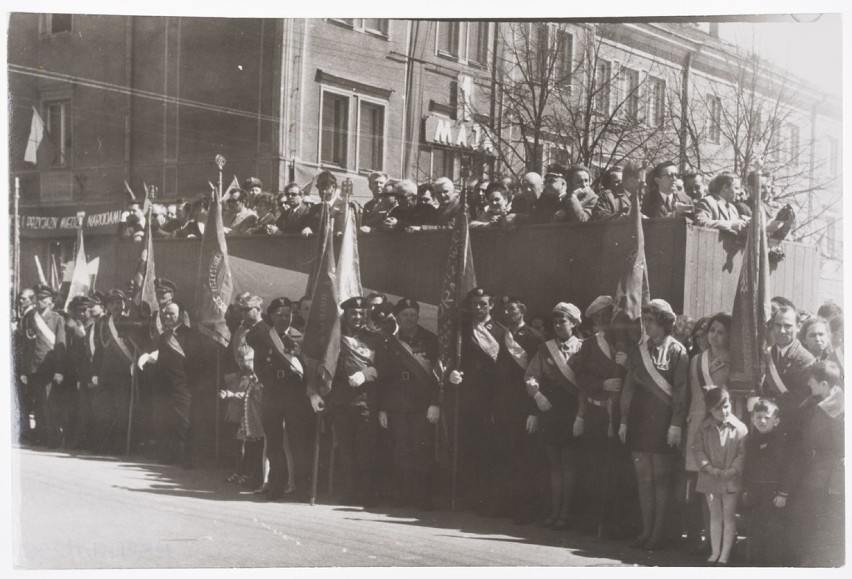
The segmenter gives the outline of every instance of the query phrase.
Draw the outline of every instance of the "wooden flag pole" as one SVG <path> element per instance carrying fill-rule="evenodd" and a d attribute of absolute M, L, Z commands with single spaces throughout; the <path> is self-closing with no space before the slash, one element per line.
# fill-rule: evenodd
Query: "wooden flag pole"
<path fill-rule="evenodd" d="M 223 387 L 223 382 L 221 356 L 221 345 L 216 341 L 216 387 L 214 391 L 215 401 L 215 425 L 214 434 L 215 438 L 214 447 L 214 451 L 215 463 L 218 465 L 220 461 L 220 431 L 221 415 L 220 400 L 218 393 Z M 225 156 L 220 155 L 216 155 L 215 162 L 218 167 L 219 175 L 219 188 L 218 193 L 214 192 L 214 195 L 218 194 L 220 203 L 222 202 L 223 194 L 223 168 L 226 162 Z"/>
<path fill-rule="evenodd" d="M 15 184 L 13 208 L 14 212 L 14 217 L 13 228 L 14 226 L 13 239 L 14 244 L 13 251 L 13 290 L 16 297 L 20 291 L 20 217 L 19 211 L 20 191 L 20 185 L 19 178 L 15 176 Z"/>

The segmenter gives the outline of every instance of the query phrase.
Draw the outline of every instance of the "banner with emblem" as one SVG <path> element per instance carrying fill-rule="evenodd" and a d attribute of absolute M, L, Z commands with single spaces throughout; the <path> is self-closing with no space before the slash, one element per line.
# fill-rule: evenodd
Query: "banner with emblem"
<path fill-rule="evenodd" d="M 85 252 L 83 231 L 82 227 L 83 215 L 81 211 L 80 217 L 81 225 L 78 229 L 76 247 L 76 256 L 74 262 L 67 267 L 73 268 L 70 275 L 70 283 L 68 293 L 64 307 L 67 310 L 72 299 L 77 296 L 84 296 L 88 294 L 91 286 L 91 279 L 89 273 L 89 267 Z"/>
<path fill-rule="evenodd" d="M 623 268 L 615 295 L 614 315 L 623 312 L 632 320 L 641 320 L 641 307 L 650 301 L 650 295 L 645 254 L 644 234 L 640 209 L 640 203 L 637 190 L 632 197 L 632 204 L 630 212 L 630 234 L 631 238 L 627 245 L 631 248 L 623 264 Z"/>
<path fill-rule="evenodd" d="M 473 262 L 468 223 L 468 212 L 466 192 L 463 191 L 459 210 L 455 217 L 450 247 L 447 259 L 438 310 L 439 370 L 441 377 L 457 365 L 457 355 L 462 303 L 467 293 L 476 286 L 476 280 Z"/>
<path fill-rule="evenodd" d="M 158 310 L 158 303 L 155 291 L 155 280 L 156 276 L 151 228 L 152 216 L 152 208 L 149 207 L 146 221 L 145 234 L 134 280 L 134 290 L 133 303 L 140 308 L 143 315 L 147 317 Z M 156 319 L 159 326 L 160 322 L 159 315 Z"/>
<path fill-rule="evenodd" d="M 214 192 L 202 242 L 196 289 L 197 316 L 200 332 L 226 347 L 230 340 L 230 332 L 225 322 L 224 314 L 231 300 L 232 284 L 223 224 L 221 201 L 219 194 Z"/>
<path fill-rule="evenodd" d="M 752 219 L 750 224 L 732 311 L 732 324 L 730 342 L 731 364 L 731 375 L 729 379 L 729 389 L 748 392 L 757 389 L 762 381 L 765 370 L 764 356 L 766 333 L 766 324 L 770 316 L 769 291 L 769 272 L 768 246 L 765 225 L 765 217 L 759 193 L 754 196 L 754 207 Z"/>

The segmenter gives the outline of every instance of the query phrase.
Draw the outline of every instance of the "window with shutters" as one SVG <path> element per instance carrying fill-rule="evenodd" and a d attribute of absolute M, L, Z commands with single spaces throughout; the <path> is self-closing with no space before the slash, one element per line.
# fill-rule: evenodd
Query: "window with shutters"
<path fill-rule="evenodd" d="M 716 144 L 721 143 L 721 122 L 722 106 L 721 97 L 714 95 L 708 95 L 708 108 L 709 124 L 707 137 L 709 142 Z"/>
<path fill-rule="evenodd" d="M 57 167 L 66 167 L 69 163 L 72 141 L 70 110 L 70 100 L 62 100 L 60 101 L 49 101 L 44 104 L 45 114 L 45 126 L 50 144 L 54 152 L 51 165 Z"/>
<path fill-rule="evenodd" d="M 648 92 L 649 99 L 647 121 L 648 125 L 652 127 L 662 128 L 665 120 L 666 94 L 666 80 L 649 75 L 647 78 Z"/>
<path fill-rule="evenodd" d="M 609 60 L 598 59 L 595 69 L 594 95 L 593 100 L 594 111 L 599 114 L 606 115 L 610 113 L 611 93 L 611 84 L 612 64 Z"/>
<path fill-rule="evenodd" d="M 623 109 L 625 117 L 629 120 L 637 120 L 639 116 L 639 71 L 626 67 L 622 67 L 620 81 L 622 86 L 620 99 L 623 99 Z"/>

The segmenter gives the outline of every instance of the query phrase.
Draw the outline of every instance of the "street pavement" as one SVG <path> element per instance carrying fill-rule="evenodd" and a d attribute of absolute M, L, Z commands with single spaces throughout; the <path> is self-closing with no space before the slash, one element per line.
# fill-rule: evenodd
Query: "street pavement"
<path fill-rule="evenodd" d="M 269 503 L 224 480 L 227 473 L 222 467 L 202 466 L 190 470 L 134 460 L 15 447 L 11 453 L 13 473 L 13 562 L 18 569 L 310 567 L 441 566 L 574 566 L 693 565 L 699 563 L 674 549 L 651 553 L 629 548 L 625 542 L 600 540 L 570 531 L 555 531 L 531 525 L 520 526 L 507 519 L 481 517 L 471 513 L 441 510 L 425 513 L 410 509 L 383 507 L 368 510 L 325 503 L 322 495 L 317 506 L 291 503 Z"/>

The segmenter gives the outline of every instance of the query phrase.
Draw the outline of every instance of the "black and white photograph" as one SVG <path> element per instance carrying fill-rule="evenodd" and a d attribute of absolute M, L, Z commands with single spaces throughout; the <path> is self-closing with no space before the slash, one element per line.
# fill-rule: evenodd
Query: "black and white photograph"
<path fill-rule="evenodd" d="M 356 4 L 125 4 L 15 1 L 5 12 L 7 201 L 8 339 L 0 349 L 8 367 L 7 427 L 8 571 L 282 569 L 419 567 L 463 573 L 502 568 L 838 568 L 846 567 L 843 156 L 849 14 L 840 2 L 780 3 L 529 4 L 499 0 L 492 6 Z"/>

